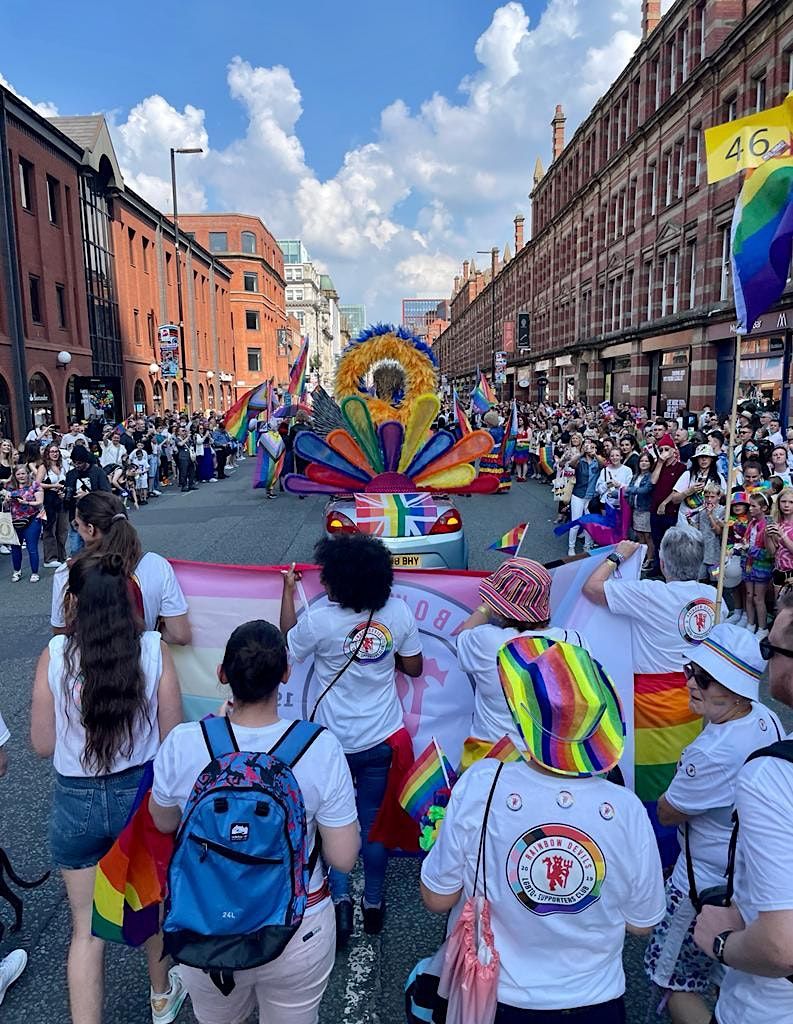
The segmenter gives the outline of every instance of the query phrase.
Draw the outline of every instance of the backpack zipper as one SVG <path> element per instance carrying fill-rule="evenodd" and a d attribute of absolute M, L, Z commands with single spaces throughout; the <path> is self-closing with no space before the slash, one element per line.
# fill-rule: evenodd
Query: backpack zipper
<path fill-rule="evenodd" d="M 269 858 L 252 855 L 226 847 L 207 838 L 191 833 L 188 837 L 190 841 L 194 842 L 203 848 L 200 859 L 203 863 L 210 850 L 227 858 L 241 863 L 255 865 L 278 864 L 284 863 L 282 858 Z"/>

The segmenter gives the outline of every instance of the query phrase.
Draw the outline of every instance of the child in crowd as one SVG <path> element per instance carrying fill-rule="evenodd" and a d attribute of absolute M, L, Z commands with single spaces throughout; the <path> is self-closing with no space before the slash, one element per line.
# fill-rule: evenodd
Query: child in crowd
<path fill-rule="evenodd" d="M 145 446 L 148 454 L 148 493 L 154 496 L 160 496 L 161 492 L 157 488 L 160 460 L 160 446 L 153 434 L 147 441 Z"/>
<path fill-rule="evenodd" d="M 740 491 L 733 494 L 730 509 L 728 547 L 736 556 L 740 556 L 743 565 L 742 557 L 745 537 L 749 522 L 749 498 L 746 492 Z M 747 614 L 745 606 L 745 588 L 743 582 L 732 591 L 733 600 L 733 610 L 726 620 L 737 625 L 743 626 L 747 625 Z"/>
<path fill-rule="evenodd" d="M 713 582 L 717 578 L 721 552 L 721 537 L 724 521 L 724 508 L 721 503 L 723 493 L 719 485 L 712 483 L 707 483 L 703 492 L 703 504 L 689 519 L 689 524 L 702 535 L 704 544 L 703 567 L 700 579 L 706 582 Z"/>
<path fill-rule="evenodd" d="M 148 455 L 143 445 L 143 440 L 137 442 L 134 450 L 130 453 L 129 461 L 136 471 L 137 505 L 147 505 L 149 466 Z"/>
<path fill-rule="evenodd" d="M 778 494 L 772 519 L 766 525 L 766 538 L 768 545 L 774 556 L 773 582 L 777 591 L 793 581 L 793 487 L 789 486 L 782 489 Z"/>
<path fill-rule="evenodd" d="M 746 628 L 761 639 L 768 635 L 767 623 L 766 593 L 773 571 L 773 557 L 767 545 L 766 530 L 771 504 L 766 492 L 758 490 L 749 494 L 749 524 L 747 528 L 742 563 L 742 576 L 745 590 L 747 622 Z"/>
<path fill-rule="evenodd" d="M 128 507 L 130 500 L 136 509 L 139 507 L 137 487 L 138 477 L 138 468 L 128 460 L 123 471 L 124 505 Z"/>

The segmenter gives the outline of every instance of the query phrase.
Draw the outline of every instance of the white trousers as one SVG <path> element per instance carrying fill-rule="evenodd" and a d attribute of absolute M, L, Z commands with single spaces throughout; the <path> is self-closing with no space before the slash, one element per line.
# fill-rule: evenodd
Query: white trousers
<path fill-rule="evenodd" d="M 576 520 L 588 511 L 589 504 L 589 500 L 572 495 L 570 502 L 570 510 L 571 520 Z M 575 554 L 575 546 L 580 527 L 575 526 L 568 532 L 568 554 Z M 588 534 L 585 534 L 585 541 L 584 545 L 587 550 L 592 546 L 592 541 Z"/>

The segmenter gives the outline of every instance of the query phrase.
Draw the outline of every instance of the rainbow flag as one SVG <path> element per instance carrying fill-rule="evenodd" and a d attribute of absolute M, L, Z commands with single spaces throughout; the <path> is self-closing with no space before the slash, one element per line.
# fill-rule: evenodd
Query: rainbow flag
<path fill-rule="evenodd" d="M 248 406 L 248 402 L 255 389 L 251 389 L 242 395 L 231 407 L 225 415 L 223 422 L 226 429 L 232 437 L 239 441 L 243 441 L 247 434 L 249 417 Z"/>
<path fill-rule="evenodd" d="M 432 496 L 425 493 L 361 493 L 355 493 L 356 511 L 356 519 L 361 532 L 380 537 L 413 537 L 429 535 L 438 518 L 438 508 Z"/>
<path fill-rule="evenodd" d="M 496 742 L 484 756 L 487 759 L 494 759 L 499 760 L 505 763 L 517 762 L 523 760 L 523 756 L 521 752 L 511 739 L 505 734 L 501 739 Z"/>
<path fill-rule="evenodd" d="M 793 248 L 793 157 L 779 157 L 767 160 L 753 171 L 749 171 L 735 206 L 731 234 L 731 251 L 733 286 L 739 332 L 750 332 L 757 319 L 781 298 L 786 284 Z"/>
<path fill-rule="evenodd" d="M 455 387 L 453 391 L 453 416 L 460 430 L 462 436 L 472 432 L 472 428 L 469 420 L 459 400 L 458 394 Z"/>
<path fill-rule="evenodd" d="M 479 380 L 471 392 L 470 395 L 473 407 L 478 411 L 482 413 L 487 411 L 497 403 L 491 387 L 484 374 L 480 370 L 479 375 Z"/>
<path fill-rule="evenodd" d="M 663 674 L 634 674 L 635 792 L 645 805 L 655 831 L 663 867 L 673 864 L 679 852 L 676 827 L 661 826 L 657 819 L 656 804 L 671 782 L 682 750 L 698 736 L 703 726 L 703 719 L 691 711 L 684 673 L 667 673 Z"/>
<path fill-rule="evenodd" d="M 446 757 L 434 737 L 423 752 L 415 761 L 413 766 L 406 776 L 398 798 L 399 803 L 410 816 L 418 822 L 426 815 L 431 805 L 435 804 L 439 796 L 447 796 L 456 781 L 457 777 Z"/>
<path fill-rule="evenodd" d="M 506 533 L 499 539 L 493 541 L 487 550 L 495 550 L 512 555 L 516 554 L 528 523 L 522 523 L 517 526 Z"/>
<path fill-rule="evenodd" d="M 97 937 L 131 946 L 139 946 L 159 930 L 159 905 L 163 897 L 168 866 L 174 846 L 174 835 L 161 833 L 156 827 L 149 812 L 148 801 L 153 776 L 152 765 L 148 764 L 138 790 L 131 814 L 124 828 L 110 850 L 97 864 L 94 890 L 92 916 L 92 933 Z"/>
<path fill-rule="evenodd" d="M 539 465 L 543 472 L 548 476 L 553 476 L 555 473 L 555 460 L 553 446 L 548 444 L 541 447 L 539 451 Z"/>
<path fill-rule="evenodd" d="M 304 394 L 308 362 L 308 352 L 309 340 L 307 336 L 303 338 L 301 346 L 295 361 L 290 371 L 288 390 L 288 394 L 296 400 L 296 405 Z"/>

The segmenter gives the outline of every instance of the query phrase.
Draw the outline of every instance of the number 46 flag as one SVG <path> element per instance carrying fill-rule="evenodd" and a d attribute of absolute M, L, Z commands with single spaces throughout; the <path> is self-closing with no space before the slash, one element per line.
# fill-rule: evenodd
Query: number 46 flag
<path fill-rule="evenodd" d="M 705 136 L 708 184 L 712 184 L 744 169 L 757 167 L 770 158 L 790 155 L 793 150 L 793 93 L 789 93 L 781 105 L 739 119 L 706 129 Z"/>

